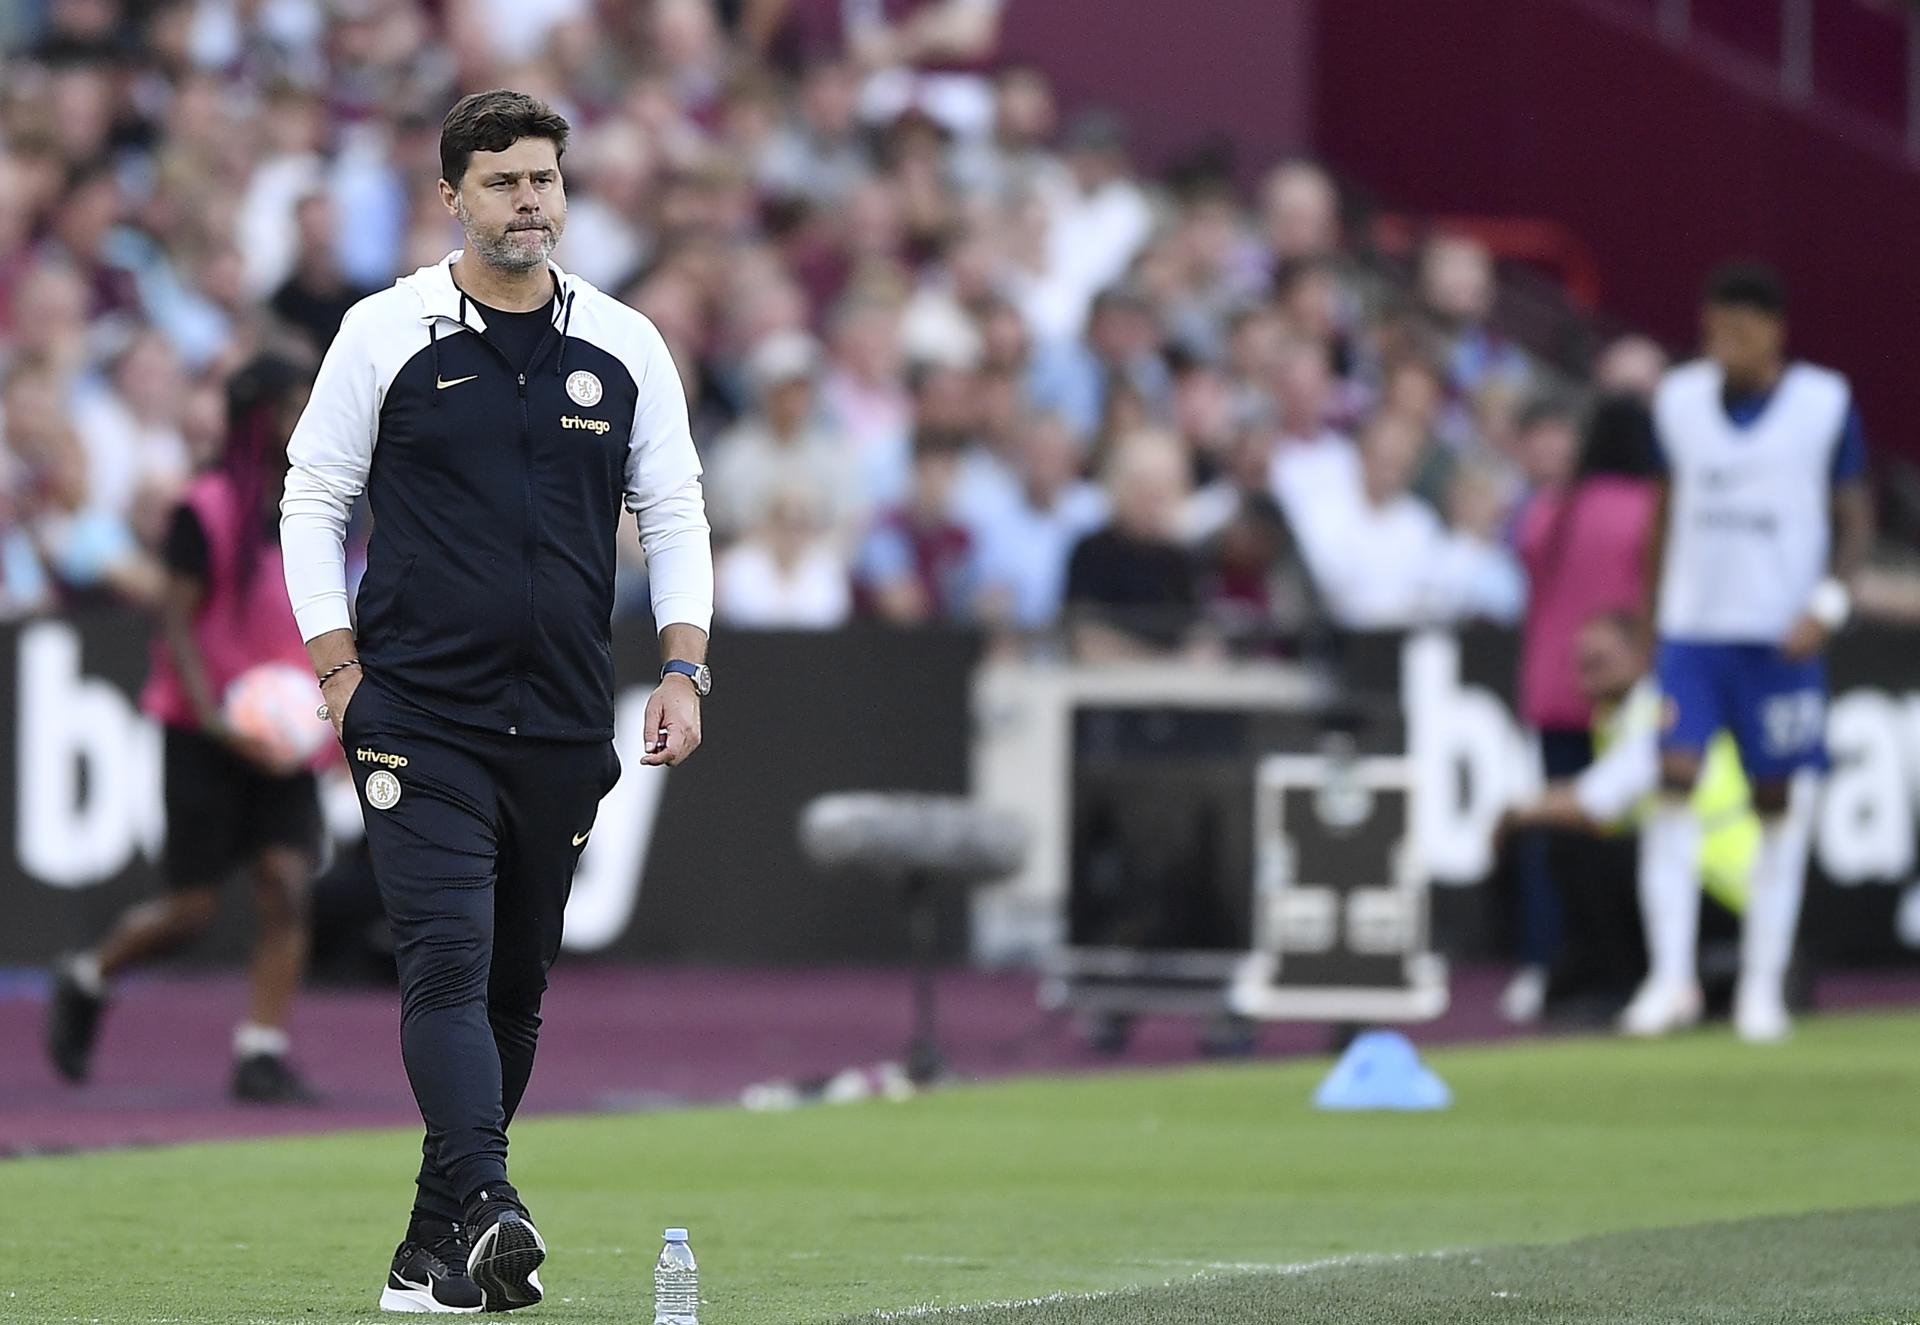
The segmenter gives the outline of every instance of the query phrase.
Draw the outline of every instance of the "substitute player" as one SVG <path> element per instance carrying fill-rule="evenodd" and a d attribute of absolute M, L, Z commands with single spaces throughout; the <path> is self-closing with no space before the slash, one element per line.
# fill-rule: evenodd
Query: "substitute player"
<path fill-rule="evenodd" d="M 314 1096 L 288 1062 L 287 1016 L 303 972 L 308 944 L 307 895 L 321 845 L 322 820 L 313 772 L 280 769 L 269 752 L 226 724 L 220 698 L 241 674 L 263 662 L 305 663 L 306 653 L 285 596 L 275 517 L 286 467 L 286 440 L 307 398 L 309 373 L 282 360 L 261 357 L 239 370 L 227 383 L 227 436 L 220 462 L 190 483 L 173 517 L 166 543 L 167 586 L 142 709 L 164 727 L 165 895 L 127 911 L 97 948 L 63 959 L 56 973 L 46 1037 L 55 1069 L 72 1082 L 86 1079 L 111 978 L 200 934 L 218 913 L 221 883 L 243 866 L 253 873 L 255 930 L 249 1016 L 235 1031 L 233 1094 L 251 1102 L 304 1102 Z"/>
<path fill-rule="evenodd" d="M 567 219 L 560 163 L 570 126 L 542 102 L 512 91 L 466 96 L 444 119 L 439 195 L 465 232 L 466 247 L 354 306 L 329 350 L 294 438 L 282 522 L 288 592 L 360 791 L 376 882 L 394 933 L 401 986 L 401 1049 L 426 1130 L 411 1223 L 391 1267 L 381 1306 L 400 1311 L 508 1310 L 540 1301 L 545 1244 L 508 1176 L 506 1132 L 531 1076 L 547 972 L 557 955 L 570 883 L 600 800 L 617 779 L 610 628 L 620 511 L 636 514 L 666 666 L 645 714 L 646 764 L 678 764 L 698 746 L 712 586 L 710 539 L 681 382 L 660 335 L 646 318 L 548 261 Z M 350 506 L 364 489 L 375 519 L 355 628 L 350 624 L 342 548 Z"/>
<path fill-rule="evenodd" d="M 1783 986 L 1796 934 L 1814 804 L 1814 775 L 1823 767 L 1826 679 L 1821 653 L 1850 610 L 1848 579 L 1863 563 L 1872 535 L 1864 439 L 1848 381 L 1835 372 L 1785 358 L 1786 297 L 1770 272 L 1745 266 L 1724 269 L 1709 284 L 1702 315 L 1705 357 L 1669 371 L 1656 393 L 1655 422 L 1668 473 L 1664 516 L 1656 526 L 1658 673 L 1664 704 L 1661 756 L 1662 798 L 1644 827 L 1641 894 L 1650 958 L 1649 976 L 1621 1018 L 1627 1033 L 1654 1036 L 1695 1022 L 1702 1008 L 1695 963 L 1699 892 L 1693 875 L 1701 828 L 1686 799 L 1701 773 L 1703 752 L 1717 730 L 1734 737 L 1764 829 L 1750 879 L 1734 1017 L 1737 1033 L 1749 1041 L 1778 1041 L 1790 1030 Z"/>

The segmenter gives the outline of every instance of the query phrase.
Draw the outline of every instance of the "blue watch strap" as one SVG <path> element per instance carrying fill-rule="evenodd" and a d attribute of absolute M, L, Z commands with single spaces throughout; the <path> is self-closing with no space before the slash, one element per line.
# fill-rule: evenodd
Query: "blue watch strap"
<path fill-rule="evenodd" d="M 663 666 L 661 672 L 662 678 L 670 674 L 678 674 L 697 681 L 700 671 L 700 665 L 677 659 L 666 662 Z"/>

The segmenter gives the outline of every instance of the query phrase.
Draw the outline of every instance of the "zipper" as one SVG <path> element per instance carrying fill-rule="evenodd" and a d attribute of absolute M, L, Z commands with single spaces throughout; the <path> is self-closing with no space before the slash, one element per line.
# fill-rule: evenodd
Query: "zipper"
<path fill-rule="evenodd" d="M 527 617 L 516 673 L 517 681 L 515 708 L 516 716 L 523 716 L 525 687 L 530 655 L 536 630 L 534 561 L 537 553 L 536 504 L 532 470 L 533 452 L 527 372 L 517 373 L 517 385 L 522 423 L 521 438 L 524 456 L 523 474 L 524 478 L 526 519 L 525 552 Z M 517 723 L 509 727 L 509 734 L 517 734 Z"/>
<path fill-rule="evenodd" d="M 517 392 L 520 404 L 526 532 L 524 545 L 526 604 L 526 619 L 515 668 L 513 710 L 516 721 L 507 727 L 507 734 L 516 736 L 518 729 L 517 717 L 524 716 L 526 681 L 536 632 L 535 587 L 534 563 L 538 546 L 536 523 L 537 506 L 533 478 L 533 443 L 528 390 L 529 374 L 541 361 L 556 328 L 550 321 L 525 369 L 517 369 L 501 348 L 480 331 L 458 319 L 460 326 L 481 341 L 499 362 L 515 374 Z"/>

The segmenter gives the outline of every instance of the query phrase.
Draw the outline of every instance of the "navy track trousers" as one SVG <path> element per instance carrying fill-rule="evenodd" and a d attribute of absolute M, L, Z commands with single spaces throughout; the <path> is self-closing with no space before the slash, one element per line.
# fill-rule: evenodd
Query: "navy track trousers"
<path fill-rule="evenodd" d="M 456 724 L 431 716 L 367 675 L 351 697 L 341 736 L 360 795 L 375 879 L 394 936 L 401 993 L 401 1044 L 404 1063 L 426 1127 L 415 1215 L 458 1222 L 468 1197 L 484 1185 L 506 1179 L 507 1130 L 530 1079 L 548 970 L 558 955 L 570 883 L 601 799 L 618 778 L 620 765 L 611 740 L 576 742 L 535 739 Z"/>

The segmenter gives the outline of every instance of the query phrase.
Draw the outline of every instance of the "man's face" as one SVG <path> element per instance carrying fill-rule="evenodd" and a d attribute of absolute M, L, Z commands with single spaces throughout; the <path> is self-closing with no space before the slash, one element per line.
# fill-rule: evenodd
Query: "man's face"
<path fill-rule="evenodd" d="M 1646 670 L 1647 660 L 1638 644 L 1616 622 L 1603 619 L 1590 622 L 1581 632 L 1576 643 L 1576 674 L 1582 694 L 1591 703 L 1615 703 L 1625 696 Z"/>
<path fill-rule="evenodd" d="M 1761 309 L 1742 305 L 1708 304 L 1701 315 L 1705 355 L 1718 363 L 1727 377 L 1735 382 L 1764 378 L 1781 359 L 1785 338 L 1785 324 L 1782 318 Z"/>
<path fill-rule="evenodd" d="M 468 244 L 488 265 L 509 273 L 524 273 L 543 267 L 565 228 L 566 198 L 554 143 L 546 138 L 521 138 L 501 152 L 475 151 L 457 188 L 443 180 L 439 185 L 444 205 L 461 222 Z"/>

